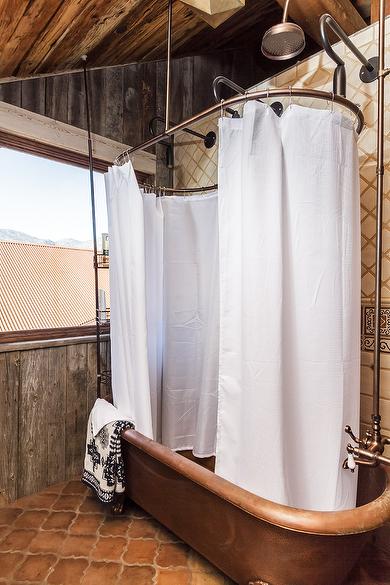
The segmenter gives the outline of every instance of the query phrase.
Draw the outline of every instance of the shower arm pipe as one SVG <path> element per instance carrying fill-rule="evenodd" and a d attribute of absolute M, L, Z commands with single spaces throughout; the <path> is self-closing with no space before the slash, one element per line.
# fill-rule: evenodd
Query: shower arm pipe
<path fill-rule="evenodd" d="M 149 125 L 149 130 L 150 134 L 155 135 L 154 132 L 154 123 L 158 121 L 161 122 L 165 122 L 165 119 L 160 116 L 155 116 L 150 120 Z M 207 136 L 188 128 L 183 128 L 183 132 L 187 133 L 193 136 L 206 140 Z M 168 123 L 174 127 L 175 123 L 171 121 Z"/>
<path fill-rule="evenodd" d="M 94 276 L 95 298 L 96 345 L 96 370 L 97 398 L 101 398 L 101 374 L 100 339 L 101 335 L 100 324 L 99 286 L 98 263 L 97 235 L 96 222 L 96 207 L 95 200 L 93 156 L 90 110 L 89 97 L 89 88 L 86 62 L 88 57 L 83 54 L 83 74 L 85 97 L 85 104 L 87 127 L 88 155 L 91 209 L 93 236 L 93 258 Z"/>
<path fill-rule="evenodd" d="M 282 22 L 283 23 L 285 23 L 287 20 L 288 13 L 288 9 L 290 1 L 291 0 L 286 0 L 283 11 Z"/>
<path fill-rule="evenodd" d="M 292 99 L 294 97 L 319 99 L 323 101 L 332 102 L 344 107 L 353 113 L 357 119 L 357 126 L 356 130 L 359 135 L 364 125 L 364 117 L 358 105 L 355 104 L 343 96 L 337 95 L 332 92 L 327 92 L 319 90 L 313 90 L 305 88 L 287 88 L 283 89 L 277 88 L 251 92 L 246 92 L 245 95 L 234 96 L 210 107 L 172 127 L 160 134 L 142 143 L 123 152 L 114 160 L 114 164 L 119 165 L 123 164 L 129 160 L 132 155 L 153 145 L 157 144 L 169 136 L 173 135 L 187 127 L 208 117 L 219 113 L 223 114 L 223 110 L 232 105 L 237 105 L 248 101 L 259 100 L 276 97 L 284 97 Z"/>
<path fill-rule="evenodd" d="M 345 63 L 339 55 L 334 51 L 328 38 L 327 27 L 346 45 L 357 58 L 365 69 L 370 73 L 375 73 L 375 66 L 367 60 L 364 56 L 357 48 L 345 32 L 330 14 L 323 14 L 320 19 L 320 31 L 322 44 L 325 51 L 331 59 L 335 62 L 337 66 L 334 73 L 333 82 L 333 89 L 334 93 L 339 94 L 345 97 L 346 93 L 346 80 Z"/>

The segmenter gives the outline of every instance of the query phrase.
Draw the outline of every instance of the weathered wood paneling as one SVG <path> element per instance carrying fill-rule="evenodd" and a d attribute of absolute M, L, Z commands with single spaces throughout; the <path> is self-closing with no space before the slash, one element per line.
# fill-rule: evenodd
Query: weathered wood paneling
<path fill-rule="evenodd" d="M 10 352 L 6 354 L 0 354 L 0 393 L 1 399 L 0 414 L 0 506 L 4 505 L 8 500 L 13 500 L 17 498 L 18 444 L 18 438 L 19 434 L 18 425 L 19 390 L 20 352 Z"/>
<path fill-rule="evenodd" d="M 13 440 L 18 440 L 18 460 L 17 483 L 18 497 L 39 491 L 44 483 L 47 476 L 47 442 L 46 438 L 47 418 L 45 411 L 48 399 L 48 354 L 46 350 L 39 349 L 21 353 L 20 362 L 19 417 L 18 434 Z"/>
<path fill-rule="evenodd" d="M 89 72 L 92 128 L 95 133 L 125 144 L 135 145 L 149 138 L 149 121 L 154 115 L 165 116 L 165 60 L 157 62 L 141 63 Z M 244 50 L 238 50 L 204 56 L 186 57 L 173 60 L 172 69 L 171 113 L 173 121 L 179 121 L 197 112 L 213 103 L 212 82 L 215 76 L 221 74 L 229 76 L 244 87 L 248 87 L 260 81 L 264 76 L 264 71 L 255 60 L 252 53 Z M 82 73 L 50 77 L 45 79 L 14 82 L 0 85 L 0 100 L 34 111 L 83 129 L 86 127 L 84 89 Z"/>
<path fill-rule="evenodd" d="M 40 490 L 52 484 L 81 474 L 83 464 L 87 419 L 96 397 L 96 343 L 90 342 L 61 346 L 45 347 L 0 353 L 0 507 L 7 502 Z M 103 367 L 110 367 L 109 341 L 102 342 Z"/>
<path fill-rule="evenodd" d="M 66 461 L 67 479 L 76 475 L 82 466 L 82 452 L 80 452 L 80 445 L 82 444 L 87 422 L 87 345 L 67 346 L 67 376 L 66 399 L 66 420 L 65 424 L 66 442 Z"/>
<path fill-rule="evenodd" d="M 47 407 L 45 411 L 47 423 L 47 482 L 49 485 L 55 483 L 58 477 L 66 477 L 66 429 L 64 412 L 66 412 L 67 360 L 66 346 L 63 347 L 55 347 L 47 349 L 48 357 L 48 376 Z"/>

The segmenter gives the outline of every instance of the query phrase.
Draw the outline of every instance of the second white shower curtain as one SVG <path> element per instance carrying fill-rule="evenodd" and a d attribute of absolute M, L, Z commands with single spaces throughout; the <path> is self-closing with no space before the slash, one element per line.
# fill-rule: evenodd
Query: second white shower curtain
<path fill-rule="evenodd" d="M 106 174 L 106 186 L 110 241 L 110 259 L 112 378 L 114 404 L 134 422 L 137 430 L 175 450 L 191 450 L 200 457 L 213 455 L 215 450 L 217 403 L 218 349 L 218 206 L 216 193 L 206 196 L 157 198 L 155 194 L 142 194 L 132 167 L 130 163 L 119 167 L 114 167 Z"/>
<path fill-rule="evenodd" d="M 356 476 L 341 469 L 347 441 L 343 429 L 346 423 L 359 428 L 360 215 L 357 148 L 352 123 L 336 112 L 291 106 L 280 120 L 267 105 L 252 102 L 246 104 L 243 119 L 220 119 L 219 184 L 220 289 L 220 346 L 218 427 L 216 472 L 230 481 L 270 500 L 302 508 L 332 510 L 354 507 L 356 498 Z"/>

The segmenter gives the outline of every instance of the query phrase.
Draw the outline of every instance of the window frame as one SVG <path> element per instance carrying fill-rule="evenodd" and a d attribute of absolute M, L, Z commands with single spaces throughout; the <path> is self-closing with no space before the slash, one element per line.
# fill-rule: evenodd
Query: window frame
<path fill-rule="evenodd" d="M 87 131 L 0 101 L 0 146 L 83 168 L 89 168 L 89 162 L 87 140 Z M 96 325 L 82 326 L 0 332 L 0 345 L 24 342 L 96 336 Z M 106 172 L 118 154 L 131 147 L 93 133 L 92 137 L 94 152 L 93 161 L 95 172 Z M 143 181 L 148 177 L 155 175 L 156 163 L 155 155 L 141 151 L 134 159 L 134 166 L 138 180 Z M 110 334 L 110 325 L 106 323 L 100 326 L 101 334 Z"/>

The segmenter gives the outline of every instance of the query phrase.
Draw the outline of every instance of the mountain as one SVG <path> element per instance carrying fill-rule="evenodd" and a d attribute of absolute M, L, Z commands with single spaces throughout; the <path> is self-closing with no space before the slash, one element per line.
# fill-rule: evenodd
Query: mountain
<path fill-rule="evenodd" d="M 92 240 L 85 241 L 81 241 L 70 238 L 66 238 L 68 239 L 64 239 L 56 241 L 54 245 L 63 247 L 72 248 L 78 248 L 91 249 L 93 248 L 93 244 Z"/>
<path fill-rule="evenodd" d="M 71 238 L 63 239 L 55 241 L 47 239 L 38 238 L 25 233 L 9 229 L 0 229 L 0 241 L 10 241 L 26 243 L 38 244 L 72 248 L 81 248 L 92 249 L 93 245 L 91 240 L 85 241 L 81 241 Z"/>

